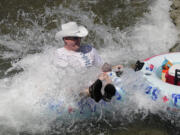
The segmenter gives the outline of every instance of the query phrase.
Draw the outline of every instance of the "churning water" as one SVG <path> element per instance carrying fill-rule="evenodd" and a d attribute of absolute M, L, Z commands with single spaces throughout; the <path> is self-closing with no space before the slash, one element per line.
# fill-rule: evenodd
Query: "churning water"
<path fill-rule="evenodd" d="M 166 120 L 163 114 L 159 114 L 159 110 L 165 113 L 165 108 L 160 102 L 153 104 L 149 99 L 144 97 L 142 90 L 137 86 L 145 81 L 139 79 L 141 75 L 134 73 L 132 69 L 126 68 L 122 79 L 123 79 L 124 86 L 127 90 L 128 96 L 126 100 L 119 104 L 112 104 L 108 115 L 102 113 L 100 117 L 92 116 L 87 119 L 80 119 L 66 115 L 60 118 L 58 114 L 47 111 L 47 104 L 52 98 L 56 103 L 60 99 L 66 102 L 65 109 L 69 106 L 76 108 L 76 100 L 79 98 L 77 93 L 86 87 L 89 82 L 95 80 L 99 72 L 98 68 L 81 71 L 69 68 L 64 69 L 57 68 L 53 63 L 55 50 L 63 45 L 63 41 L 55 41 L 54 36 L 56 32 L 60 29 L 61 24 L 70 21 L 75 21 L 87 27 L 90 35 L 82 41 L 92 44 L 98 51 L 104 61 L 114 64 L 124 64 L 127 68 L 138 59 L 144 59 L 153 55 L 168 52 L 171 47 L 176 43 L 177 37 L 177 32 L 173 23 L 169 16 L 171 1 L 167 0 L 86 0 L 72 1 L 74 0 L 40 0 L 36 1 L 30 0 L 26 1 L 22 0 L 0 0 L 0 81 L 0 134 L 5 135 L 48 134 L 73 134 L 77 133 L 86 134 L 133 134 L 136 130 L 132 129 L 132 132 L 128 132 L 129 128 L 127 124 L 138 125 L 137 130 L 146 123 L 150 128 L 158 127 L 163 129 L 163 133 L 170 130 L 170 133 L 176 133 L 172 131 L 179 129 L 178 126 L 172 124 L 173 118 Z M 138 84 L 135 88 L 133 84 Z"/>

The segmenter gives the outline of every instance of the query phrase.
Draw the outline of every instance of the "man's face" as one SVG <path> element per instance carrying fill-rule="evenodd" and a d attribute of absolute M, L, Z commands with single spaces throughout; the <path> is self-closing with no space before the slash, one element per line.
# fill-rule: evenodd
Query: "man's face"
<path fill-rule="evenodd" d="M 77 51 L 80 47 L 81 38 L 79 37 L 65 37 L 63 38 L 65 43 L 66 48 L 73 51 Z"/>

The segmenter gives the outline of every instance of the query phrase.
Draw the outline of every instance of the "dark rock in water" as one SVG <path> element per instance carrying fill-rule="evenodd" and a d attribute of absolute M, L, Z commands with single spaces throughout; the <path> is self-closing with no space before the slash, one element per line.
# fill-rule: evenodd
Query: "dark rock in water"
<path fill-rule="evenodd" d="M 169 134 L 165 131 L 161 129 L 162 130 L 158 129 L 135 129 L 131 128 L 133 129 L 128 129 L 128 131 L 120 132 L 116 134 L 113 135 L 167 135 Z"/>
<path fill-rule="evenodd" d="M 170 15 L 171 19 L 172 17 L 173 22 L 176 26 L 177 30 L 180 32 L 180 0 L 173 0 L 173 2 L 171 6 L 172 10 L 171 8 Z M 175 52 L 180 51 L 180 34 L 179 35 L 179 39 L 175 45 L 168 51 L 172 52 Z"/>
<path fill-rule="evenodd" d="M 174 46 L 168 51 L 173 52 L 180 52 L 180 43 L 176 43 L 175 46 Z"/>
<path fill-rule="evenodd" d="M 173 3 L 171 7 L 174 9 L 180 9 L 180 0 L 173 0 Z"/>
<path fill-rule="evenodd" d="M 170 15 L 174 23 L 178 28 L 180 31 L 180 26 L 179 28 L 180 24 L 180 10 L 171 10 L 170 13 Z"/>

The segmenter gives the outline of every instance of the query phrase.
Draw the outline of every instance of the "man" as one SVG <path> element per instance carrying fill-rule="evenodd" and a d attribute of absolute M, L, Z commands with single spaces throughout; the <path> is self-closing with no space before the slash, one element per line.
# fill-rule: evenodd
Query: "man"
<path fill-rule="evenodd" d="M 64 47 L 58 49 L 56 53 L 56 56 L 58 65 L 62 67 L 71 66 L 75 68 L 86 68 L 94 66 L 98 67 L 102 67 L 102 70 L 106 70 L 107 64 L 102 65 L 104 64 L 101 58 L 97 53 L 96 49 L 94 48 L 90 45 L 81 45 L 81 39 L 82 37 L 86 37 L 88 34 L 88 30 L 83 26 L 78 26 L 76 22 L 69 22 L 65 24 L 62 24 L 62 30 L 56 33 L 55 37 L 57 40 L 62 39 L 63 39 L 64 43 Z M 107 75 L 105 75 L 102 73 L 99 77 L 89 88 L 85 93 L 95 100 L 97 102 L 98 102 L 102 99 L 107 100 L 105 101 L 111 100 L 112 96 L 116 95 L 115 94 L 115 87 L 111 84 L 112 82 L 108 79 Z M 106 85 L 104 91 L 105 89 L 104 95 L 101 94 L 102 82 L 104 80 L 105 80 L 107 84 Z"/>
<path fill-rule="evenodd" d="M 55 38 L 58 39 L 63 39 L 64 43 L 64 47 L 61 48 L 57 50 L 56 54 L 57 58 L 57 62 L 59 66 L 63 67 L 70 66 L 83 68 L 86 67 L 98 66 L 102 66 L 103 63 L 102 60 L 95 49 L 90 45 L 81 45 L 81 39 L 82 37 L 86 37 L 88 34 L 88 30 L 83 26 L 78 26 L 76 22 L 69 22 L 65 24 L 62 24 L 62 30 L 56 33 Z"/>

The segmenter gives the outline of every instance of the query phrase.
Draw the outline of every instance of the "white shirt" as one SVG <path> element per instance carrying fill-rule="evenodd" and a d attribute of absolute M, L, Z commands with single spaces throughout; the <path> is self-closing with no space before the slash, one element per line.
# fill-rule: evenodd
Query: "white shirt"
<path fill-rule="evenodd" d="M 56 54 L 56 60 L 58 65 L 62 67 L 70 66 L 77 67 L 85 67 L 98 66 L 102 66 L 103 63 L 101 58 L 100 57 L 97 53 L 97 52 L 92 46 L 88 45 L 84 45 L 82 46 L 81 46 L 78 52 L 74 51 L 68 50 L 67 49 L 63 47 L 64 48 L 57 49 Z"/>

